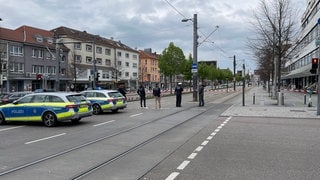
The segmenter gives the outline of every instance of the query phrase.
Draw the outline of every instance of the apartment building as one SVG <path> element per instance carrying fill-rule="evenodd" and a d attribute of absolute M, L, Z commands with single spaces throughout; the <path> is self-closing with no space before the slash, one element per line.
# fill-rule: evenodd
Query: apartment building
<path fill-rule="evenodd" d="M 140 60 L 139 73 L 139 81 L 140 83 L 145 85 L 145 87 L 150 88 L 154 86 L 155 84 L 160 82 L 160 70 L 158 65 L 159 55 L 155 54 L 157 53 L 152 53 L 152 49 L 151 48 L 147 48 L 149 49 L 140 50 Z"/>
<path fill-rule="evenodd" d="M 72 79 L 72 87 L 77 90 L 82 90 L 88 88 L 95 88 L 99 87 L 107 89 L 112 89 L 117 87 L 117 84 L 121 83 L 125 84 L 127 88 L 137 88 L 137 84 L 139 60 L 139 52 L 127 46 L 119 41 L 114 41 L 112 38 L 110 39 L 105 38 L 98 35 L 91 34 L 85 31 L 81 31 L 65 27 L 60 27 L 50 30 L 61 40 L 62 44 L 70 50 L 68 56 L 70 67 L 72 69 L 69 74 Z"/>
<path fill-rule="evenodd" d="M 136 89 L 138 85 L 139 57 L 139 51 L 131 48 L 121 42 L 91 34 L 84 31 L 80 31 L 65 27 L 59 27 L 50 31 L 28 26 L 22 26 L 13 30 L 5 28 L 0 28 L 0 41 L 1 69 L 0 74 L 2 78 L 0 78 L 1 92 L 20 91 L 32 91 L 43 88 L 50 89 L 57 89 L 61 91 L 80 91 L 89 88 L 100 88 L 112 89 L 116 88 L 119 83 L 125 84 L 127 88 Z"/>
<path fill-rule="evenodd" d="M 1 64 L 1 85 L 1 92 L 20 91 L 32 91 L 41 88 L 48 88 L 52 89 L 56 87 L 58 82 L 61 91 L 67 89 L 68 83 L 71 80 L 67 77 L 68 71 L 68 60 L 66 57 L 68 53 L 68 49 L 62 45 L 57 48 L 55 44 L 54 34 L 49 31 L 24 25 L 14 30 L 4 28 L 0 28 L 0 42 Z"/>
<path fill-rule="evenodd" d="M 320 14 L 320 0 L 306 0 L 307 6 L 305 11 L 301 20 L 301 29 L 300 36 L 290 49 L 286 59 L 285 70 L 282 76 L 282 80 L 284 84 L 293 89 L 302 89 L 317 81 L 317 75 L 310 72 L 311 66 L 311 62 L 312 58 L 319 58 L 319 44 L 317 47 L 316 42 L 319 41 L 320 43 L 320 26 L 319 22 Z"/>

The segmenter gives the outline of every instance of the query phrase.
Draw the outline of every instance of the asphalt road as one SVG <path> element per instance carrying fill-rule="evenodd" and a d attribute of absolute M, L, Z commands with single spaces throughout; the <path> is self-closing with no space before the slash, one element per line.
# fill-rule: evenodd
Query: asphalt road
<path fill-rule="evenodd" d="M 192 94 L 184 95 L 181 108 L 175 108 L 175 97 L 167 97 L 162 99 L 162 109 L 158 110 L 154 109 L 154 102 L 152 98 L 147 100 L 148 109 L 139 109 L 139 102 L 130 102 L 128 108 L 118 113 L 106 113 L 84 119 L 78 124 L 65 123 L 53 128 L 48 128 L 36 123 L 13 123 L 0 127 L 0 179 L 7 179 L 117 179 L 241 179 L 319 179 L 319 158 L 317 154 L 320 147 L 319 142 L 319 120 L 313 119 L 238 117 L 219 116 L 219 115 L 232 105 L 234 93 L 206 93 L 206 103 L 204 107 L 198 107 L 196 102 L 191 102 Z"/>

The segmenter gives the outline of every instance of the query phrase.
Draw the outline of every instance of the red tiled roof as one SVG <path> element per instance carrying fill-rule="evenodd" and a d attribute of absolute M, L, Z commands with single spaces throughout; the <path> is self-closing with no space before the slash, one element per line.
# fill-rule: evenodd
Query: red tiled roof
<path fill-rule="evenodd" d="M 142 50 L 139 50 L 140 54 L 140 59 L 146 59 L 144 58 L 154 59 L 158 59 L 159 57 L 160 56 L 154 53 L 151 54 L 146 52 Z"/>

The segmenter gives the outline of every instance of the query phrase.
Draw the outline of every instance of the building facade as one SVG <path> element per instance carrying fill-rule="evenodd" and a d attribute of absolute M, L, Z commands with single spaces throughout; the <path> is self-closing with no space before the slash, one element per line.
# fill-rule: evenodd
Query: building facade
<path fill-rule="evenodd" d="M 0 42 L 1 64 L 1 71 L 2 81 L 1 92 L 18 91 L 30 91 L 41 88 L 48 88 L 52 89 L 55 88 L 55 84 L 59 81 L 60 90 L 65 90 L 68 85 L 69 79 L 67 75 L 68 73 L 67 69 L 68 65 L 67 56 L 68 50 L 65 46 L 60 46 L 57 52 L 53 33 L 49 31 L 27 26 L 22 26 L 14 30 L 3 28 L 0 29 Z"/>
<path fill-rule="evenodd" d="M 316 45 L 317 40 L 319 40 L 320 34 L 320 26 L 318 21 L 320 17 L 320 0 L 306 0 L 307 6 L 305 11 L 301 20 L 301 30 L 300 35 L 297 41 L 293 45 L 290 49 L 286 59 L 285 70 L 282 76 L 282 80 L 285 85 L 292 89 L 303 89 L 313 83 L 317 81 L 317 75 L 310 72 L 311 66 L 311 62 L 312 58 L 319 58 L 319 46 Z"/>
<path fill-rule="evenodd" d="M 160 70 L 158 65 L 159 59 L 159 55 L 155 54 L 157 53 L 152 53 L 152 49 L 151 48 L 147 48 L 149 49 L 140 50 L 140 54 L 139 73 L 139 81 L 140 83 L 145 85 L 147 88 L 151 89 L 156 83 L 160 83 Z"/>
<path fill-rule="evenodd" d="M 62 91 L 80 91 L 89 88 L 99 88 L 112 89 L 116 88 L 119 83 L 125 84 L 127 88 L 137 89 L 138 85 L 139 59 L 140 52 L 129 47 L 119 41 L 116 41 L 95 35 L 65 27 L 59 27 L 49 31 L 27 26 L 22 26 L 14 30 L 4 28 L 0 28 L 0 33 L 1 77 L 1 92 L 20 91 L 33 91 L 36 89 L 54 89 Z"/>

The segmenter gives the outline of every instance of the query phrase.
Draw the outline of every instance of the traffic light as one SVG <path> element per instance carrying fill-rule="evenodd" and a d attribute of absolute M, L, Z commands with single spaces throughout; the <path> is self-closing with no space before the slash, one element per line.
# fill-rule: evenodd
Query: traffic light
<path fill-rule="evenodd" d="M 318 58 L 312 58 L 312 66 L 311 71 L 310 69 L 311 74 L 316 74 L 317 73 L 318 65 Z"/>
<path fill-rule="evenodd" d="M 97 72 L 95 74 L 95 81 L 98 82 L 99 80 L 100 74 L 101 73 Z"/>
<path fill-rule="evenodd" d="M 36 77 L 37 80 L 41 80 L 42 78 L 42 74 L 37 74 Z"/>

